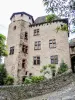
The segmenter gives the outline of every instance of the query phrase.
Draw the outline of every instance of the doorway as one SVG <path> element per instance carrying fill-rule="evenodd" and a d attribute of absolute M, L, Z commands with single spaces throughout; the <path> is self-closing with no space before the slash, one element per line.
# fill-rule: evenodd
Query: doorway
<path fill-rule="evenodd" d="M 75 73 L 75 57 L 74 55 L 71 59 L 71 65 L 73 73 Z"/>

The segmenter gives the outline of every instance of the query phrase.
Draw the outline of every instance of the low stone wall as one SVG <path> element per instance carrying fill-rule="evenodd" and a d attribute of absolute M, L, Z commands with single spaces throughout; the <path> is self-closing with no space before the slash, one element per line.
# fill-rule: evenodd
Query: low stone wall
<path fill-rule="evenodd" d="M 58 90 L 70 84 L 75 81 L 75 74 L 74 74 L 70 72 L 68 73 L 63 74 L 60 76 L 58 76 L 54 78 L 49 80 L 45 80 L 42 82 L 36 84 L 24 85 L 10 86 L 6 86 L 0 87 L 0 100 L 24 100 L 38 96 L 47 94 Z"/>

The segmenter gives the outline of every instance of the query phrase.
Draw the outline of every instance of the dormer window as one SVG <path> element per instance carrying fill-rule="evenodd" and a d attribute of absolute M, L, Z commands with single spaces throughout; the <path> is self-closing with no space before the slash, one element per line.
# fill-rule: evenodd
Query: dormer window
<path fill-rule="evenodd" d="M 16 30 L 16 26 L 15 27 L 14 25 L 13 30 Z"/>

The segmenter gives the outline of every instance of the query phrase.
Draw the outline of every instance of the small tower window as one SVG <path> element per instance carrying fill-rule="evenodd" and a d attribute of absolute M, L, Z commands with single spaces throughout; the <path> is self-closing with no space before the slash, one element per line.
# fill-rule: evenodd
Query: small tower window
<path fill-rule="evenodd" d="M 28 40 L 28 34 L 29 33 L 25 32 L 25 39 Z"/>
<path fill-rule="evenodd" d="M 29 15 L 29 19 L 31 19 L 31 17 Z"/>
<path fill-rule="evenodd" d="M 14 26 L 13 29 L 16 30 L 16 26 Z"/>
<path fill-rule="evenodd" d="M 14 53 L 14 46 L 12 47 L 10 47 L 10 55 L 13 55 Z"/>
<path fill-rule="evenodd" d="M 29 74 L 28 73 L 28 71 L 26 71 L 25 75 Z"/>
<path fill-rule="evenodd" d="M 22 47 L 22 51 L 27 54 L 28 52 L 28 46 L 24 45 Z"/>
<path fill-rule="evenodd" d="M 23 14 L 21 14 L 21 16 L 22 18 Z"/>
<path fill-rule="evenodd" d="M 24 58 L 22 61 L 22 68 L 25 68 L 26 60 Z"/>
<path fill-rule="evenodd" d="M 29 73 L 30 78 L 32 75 L 32 73 Z"/>

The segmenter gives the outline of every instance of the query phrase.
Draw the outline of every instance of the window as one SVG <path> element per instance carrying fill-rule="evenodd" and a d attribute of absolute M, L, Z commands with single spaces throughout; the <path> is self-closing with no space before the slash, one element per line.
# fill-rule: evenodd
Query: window
<path fill-rule="evenodd" d="M 56 40 L 54 39 L 50 40 L 49 41 L 49 48 L 56 48 Z"/>
<path fill-rule="evenodd" d="M 32 73 L 29 73 L 29 76 L 32 76 Z"/>
<path fill-rule="evenodd" d="M 16 26 L 15 27 L 14 25 L 13 30 L 16 30 Z"/>
<path fill-rule="evenodd" d="M 27 54 L 28 52 L 28 46 L 24 45 L 22 47 L 22 51 Z"/>
<path fill-rule="evenodd" d="M 28 40 L 28 34 L 29 33 L 25 32 L 25 39 Z"/>
<path fill-rule="evenodd" d="M 25 68 L 26 62 L 26 60 L 24 58 L 22 61 L 22 68 Z"/>
<path fill-rule="evenodd" d="M 33 57 L 33 64 L 36 65 L 40 65 L 40 57 L 38 55 L 37 57 Z"/>
<path fill-rule="evenodd" d="M 26 71 L 25 75 L 27 75 L 28 71 Z"/>
<path fill-rule="evenodd" d="M 35 29 L 34 32 L 34 36 L 39 35 L 39 29 Z"/>
<path fill-rule="evenodd" d="M 21 16 L 22 18 L 23 14 L 21 14 Z"/>
<path fill-rule="evenodd" d="M 14 54 L 14 46 L 12 47 L 10 47 L 10 55 Z"/>
<path fill-rule="evenodd" d="M 36 41 L 34 44 L 34 50 L 40 50 L 41 48 L 41 41 Z"/>
<path fill-rule="evenodd" d="M 31 19 L 31 17 L 29 15 L 29 19 Z"/>
<path fill-rule="evenodd" d="M 58 55 L 55 55 L 50 57 L 51 61 L 51 64 L 58 64 Z"/>

